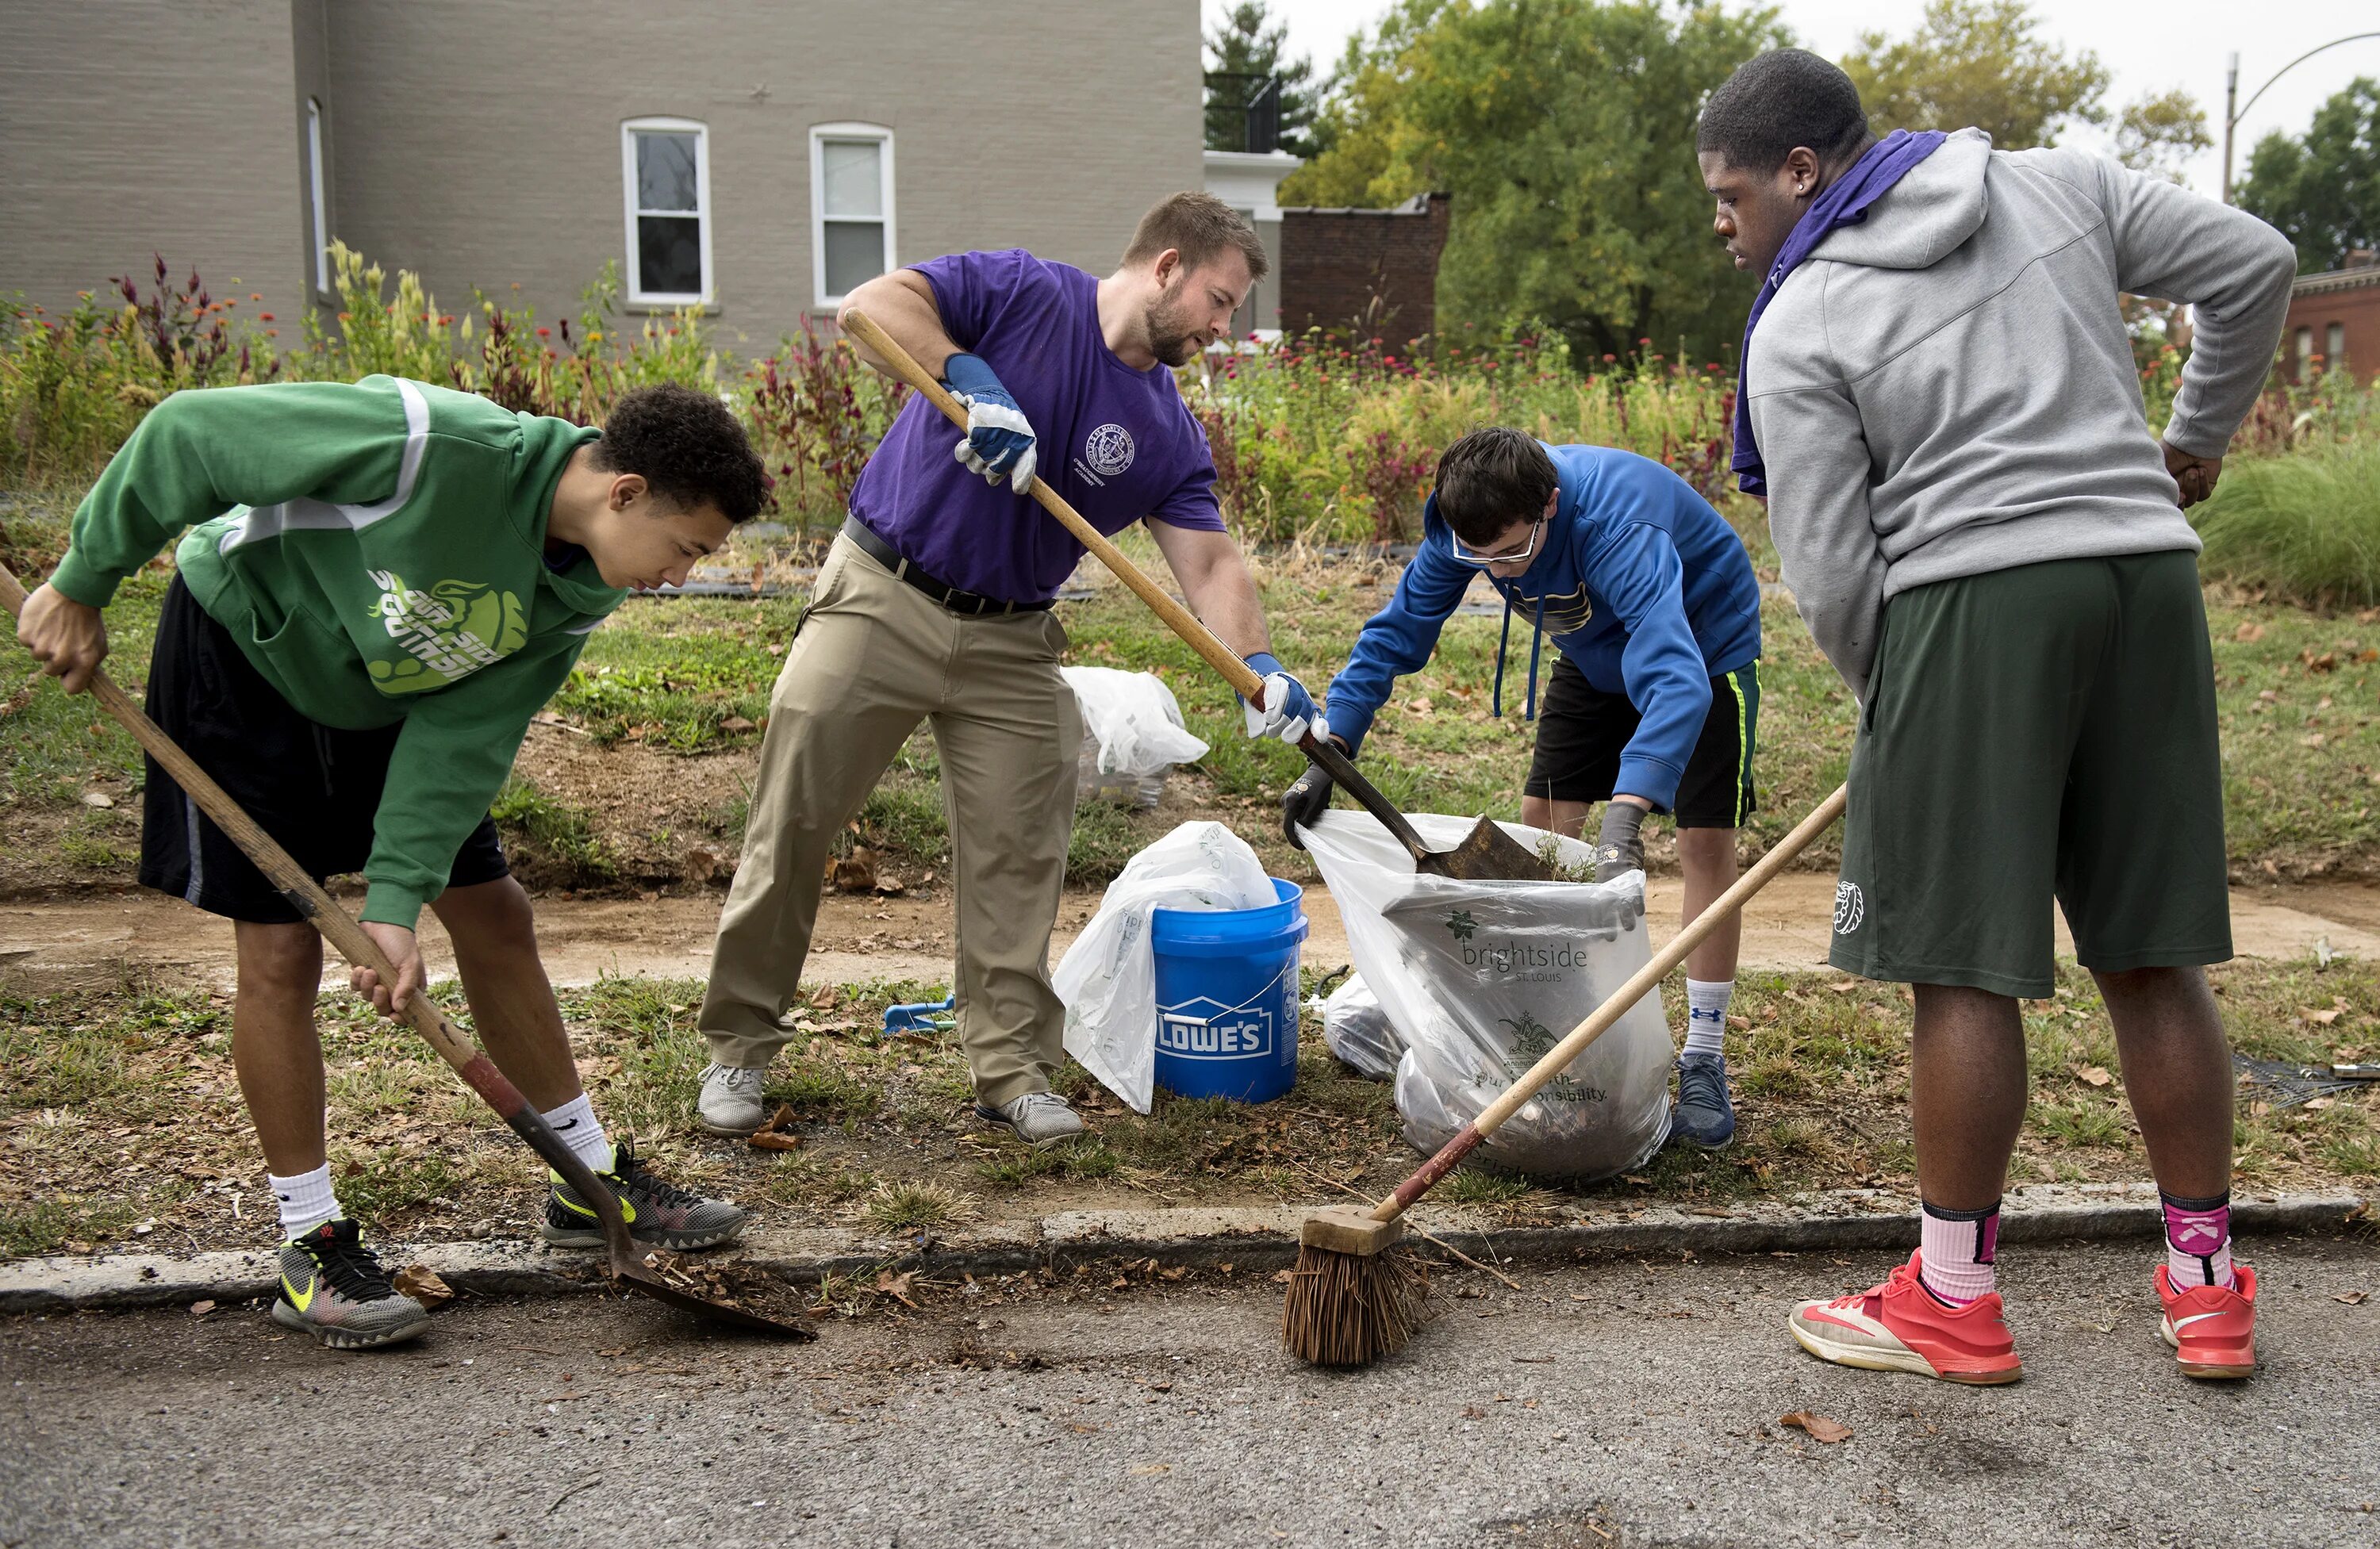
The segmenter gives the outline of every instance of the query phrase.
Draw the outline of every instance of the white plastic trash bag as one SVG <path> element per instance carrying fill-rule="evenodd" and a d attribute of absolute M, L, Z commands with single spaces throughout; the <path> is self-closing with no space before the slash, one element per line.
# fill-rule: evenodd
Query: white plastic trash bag
<path fill-rule="evenodd" d="M 1607 884 L 1460 880 L 1415 873 L 1404 849 L 1368 814 L 1335 809 L 1302 834 L 1341 911 L 1355 967 L 1406 1045 L 1396 1071 L 1395 1099 L 1408 1141 L 1427 1153 L 1447 1142 L 1650 959 L 1640 873 Z M 1540 1177 L 1585 1180 L 1623 1172 L 1647 1160 L 1667 1136 L 1671 1043 L 1658 992 L 1645 998 L 1475 1153 L 1489 1165 Z M 1474 819 L 1416 813 L 1410 819 L 1426 844 L 1441 850 L 1459 842 Z M 1591 849 L 1576 841 L 1557 840 L 1566 866 L 1591 866 Z M 1513 823 L 1505 830 L 1533 851 L 1552 836 Z"/>
<path fill-rule="evenodd" d="M 1061 673 L 1076 695 L 1085 732 L 1078 765 L 1078 796 L 1154 807 L 1160 796 L 1165 775 L 1176 765 L 1202 758 L 1210 745 L 1187 731 L 1179 705 L 1169 687 L 1154 674 L 1104 668 L 1064 667 Z"/>
<path fill-rule="evenodd" d="M 1062 957 L 1051 981 L 1066 1010 L 1062 1047 L 1102 1084 L 1140 1114 L 1150 1111 L 1154 1082 L 1156 1018 L 1155 964 L 1150 940 L 1150 910 L 1236 910 L 1267 907 L 1279 902 L 1270 878 L 1251 847 L 1220 822 L 1188 821 L 1135 856 L 1107 889 L 1098 913 Z"/>
<path fill-rule="evenodd" d="M 1318 1003 L 1327 1045 L 1333 1055 L 1361 1076 L 1377 1081 L 1393 1080 L 1407 1044 L 1360 974 L 1353 974 Z"/>

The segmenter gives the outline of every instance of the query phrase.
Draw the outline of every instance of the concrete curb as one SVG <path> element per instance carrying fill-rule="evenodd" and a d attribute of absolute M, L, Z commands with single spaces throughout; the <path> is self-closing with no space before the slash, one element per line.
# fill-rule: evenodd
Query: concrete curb
<path fill-rule="evenodd" d="M 833 1228 L 775 1228 L 748 1238 L 742 1259 L 799 1283 L 892 1267 L 955 1277 L 1150 1259 L 1168 1266 L 1273 1271 L 1294 1260 L 1299 1223 L 1312 1205 L 1062 1212 L 1036 1219 L 979 1224 L 944 1238 L 881 1239 Z M 1915 1201 L 1882 1191 L 1848 1189 L 1749 1205 L 1584 1209 L 1560 1224 L 1501 1227 L 1477 1209 L 1424 1204 L 1414 1221 L 1475 1257 L 1521 1265 L 1651 1253 L 1729 1253 L 1906 1248 L 1916 1238 Z M 162 1255 L 49 1256 L 0 1264 L 0 1314 L 172 1305 L 209 1300 L 226 1305 L 272 1294 L 279 1272 L 268 1249 Z M 572 1294 L 601 1288 L 596 1256 L 515 1240 L 395 1245 L 382 1254 L 388 1264 L 423 1264 L 458 1290 L 482 1294 Z M 2010 1192 L 2000 1236 L 2007 1241 L 2103 1240 L 2152 1234 L 2161 1219 L 2151 1186 L 2041 1186 Z M 2335 1230 L 2366 1213 L 2364 1197 L 2343 1192 L 2238 1197 L 2232 1221 L 2243 1236 Z"/>

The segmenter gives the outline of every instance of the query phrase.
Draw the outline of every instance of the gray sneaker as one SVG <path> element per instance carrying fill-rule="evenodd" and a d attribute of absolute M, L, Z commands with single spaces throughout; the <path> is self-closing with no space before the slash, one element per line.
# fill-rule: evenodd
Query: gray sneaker
<path fill-rule="evenodd" d="M 1018 1139 L 1039 1149 L 1084 1133 L 1083 1121 L 1063 1097 L 1047 1091 L 1026 1094 L 997 1107 L 978 1103 L 976 1108 L 977 1116 L 988 1124 L 1007 1129 Z"/>
<path fill-rule="evenodd" d="M 766 1070 L 732 1067 L 713 1063 L 704 1070 L 698 1107 L 698 1123 L 701 1129 L 712 1134 L 739 1137 L 751 1135 L 763 1121 L 762 1086 Z"/>
<path fill-rule="evenodd" d="M 597 1175 L 620 1199 L 631 1238 L 638 1243 L 681 1253 L 710 1247 L 734 1240 L 755 1217 L 731 1201 L 706 1198 L 682 1188 L 644 1168 L 627 1141 L 615 1142 L 613 1169 Z M 601 1247 L 604 1240 L 599 1215 L 567 1183 L 549 1169 L 550 1194 L 540 1236 L 554 1246 L 580 1248 Z"/>
<path fill-rule="evenodd" d="M 342 1218 L 326 1222 L 282 1246 L 279 1255 L 280 1287 L 270 1315 L 281 1325 L 310 1334 L 327 1348 L 349 1349 L 383 1346 L 412 1338 L 429 1327 L 429 1313 L 419 1301 L 396 1292 L 376 1258 L 360 1245 L 358 1228 L 353 1221 Z"/>

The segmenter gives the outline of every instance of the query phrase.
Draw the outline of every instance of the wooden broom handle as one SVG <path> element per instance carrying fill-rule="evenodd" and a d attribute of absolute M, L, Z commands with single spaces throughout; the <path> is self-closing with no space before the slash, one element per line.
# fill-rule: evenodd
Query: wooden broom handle
<path fill-rule="evenodd" d="M 290 903 L 352 964 L 370 969 L 393 989 L 397 973 L 375 941 L 157 725 L 103 671 L 93 672 L 89 692 L 133 736 L 170 777 L 251 860 Z M 415 995 L 403 1014 L 448 1064 L 478 1088 L 482 1083 L 471 1066 L 480 1056 L 431 1000 L 425 989 Z M 28 597 L 16 576 L 0 565 L 0 599 L 12 617 L 20 612 Z"/>
<path fill-rule="evenodd" d="M 1098 531 L 1044 480 L 1037 478 L 1029 490 L 1033 497 L 1206 660 L 1250 704 L 1262 705 L 1262 678 L 1191 612 L 1145 574 L 1105 536 Z M 967 426 L 967 410 L 903 347 L 864 313 L 855 309 L 843 313 L 844 332 L 884 358 L 895 376 L 924 395 L 962 430 Z"/>
<path fill-rule="evenodd" d="M 1733 915 L 1846 810 L 1848 787 L 1840 786 L 1624 984 L 1369 1214 L 1373 1221 L 1387 1222 L 1401 1215 L 1641 1000 L 1724 922 Z"/>

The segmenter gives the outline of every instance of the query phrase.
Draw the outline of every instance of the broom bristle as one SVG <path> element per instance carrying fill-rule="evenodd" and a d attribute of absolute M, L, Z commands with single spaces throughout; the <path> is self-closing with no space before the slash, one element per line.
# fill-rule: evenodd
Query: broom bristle
<path fill-rule="evenodd" d="M 1403 1247 L 1361 1256 L 1305 1244 L 1291 1273 L 1284 1307 L 1283 1340 L 1290 1352 L 1310 1364 L 1342 1367 L 1362 1365 L 1393 1353 L 1408 1342 L 1420 1320 L 1427 1279 Z"/>

